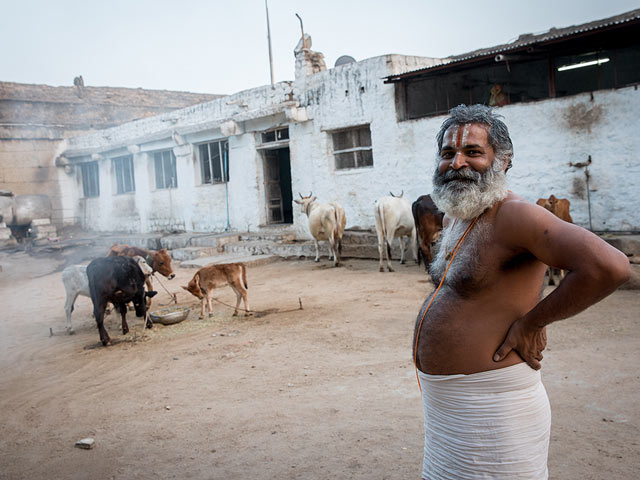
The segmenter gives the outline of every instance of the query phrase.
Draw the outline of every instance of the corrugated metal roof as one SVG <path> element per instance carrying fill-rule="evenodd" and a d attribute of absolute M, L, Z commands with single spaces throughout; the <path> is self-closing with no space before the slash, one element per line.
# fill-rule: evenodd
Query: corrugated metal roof
<path fill-rule="evenodd" d="M 444 59 L 442 63 L 428 67 L 386 77 L 385 83 L 393 82 L 406 77 L 413 76 L 417 74 L 446 66 L 450 66 L 477 58 L 493 56 L 498 54 L 555 41 L 564 38 L 570 37 L 597 30 L 613 27 L 631 22 L 640 20 L 640 9 L 636 9 L 619 15 L 578 25 L 558 29 L 554 27 L 547 31 L 541 34 L 535 34 L 529 33 L 521 35 L 513 42 L 492 47 L 481 49 Z"/>

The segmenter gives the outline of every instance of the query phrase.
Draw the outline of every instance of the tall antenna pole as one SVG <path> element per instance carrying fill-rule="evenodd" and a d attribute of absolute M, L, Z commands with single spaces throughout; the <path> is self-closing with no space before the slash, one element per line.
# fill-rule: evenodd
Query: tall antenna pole
<path fill-rule="evenodd" d="M 265 0 L 266 17 L 267 23 L 267 28 L 268 46 L 269 56 L 270 74 L 271 86 L 274 87 L 274 76 L 273 67 L 272 52 L 270 32 L 269 16 L 268 11 L 268 7 L 267 0 Z"/>

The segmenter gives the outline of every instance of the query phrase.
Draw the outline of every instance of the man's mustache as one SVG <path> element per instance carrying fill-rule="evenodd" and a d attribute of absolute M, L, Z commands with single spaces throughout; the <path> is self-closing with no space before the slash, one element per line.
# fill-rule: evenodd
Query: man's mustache
<path fill-rule="evenodd" d="M 442 183 L 447 183 L 451 181 L 462 180 L 470 180 L 478 184 L 483 176 L 479 173 L 468 168 L 463 169 L 457 170 L 448 169 L 444 174 L 441 174 Z"/>

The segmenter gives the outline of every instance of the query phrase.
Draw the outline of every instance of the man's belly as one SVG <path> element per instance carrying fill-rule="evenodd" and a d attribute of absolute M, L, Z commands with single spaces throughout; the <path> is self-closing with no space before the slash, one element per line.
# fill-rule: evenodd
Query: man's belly
<path fill-rule="evenodd" d="M 526 312 L 519 314 L 508 308 L 494 304 L 490 306 L 477 302 L 456 302 L 455 308 L 448 308 L 445 299 L 437 299 L 432 308 L 428 311 L 423 320 L 417 344 L 417 365 L 420 371 L 429 374 L 469 374 L 502 368 L 524 362 L 514 350 L 499 362 L 493 362 L 493 355 L 505 339 L 508 329 L 514 321 Z M 419 315 L 417 325 L 421 322 Z"/>

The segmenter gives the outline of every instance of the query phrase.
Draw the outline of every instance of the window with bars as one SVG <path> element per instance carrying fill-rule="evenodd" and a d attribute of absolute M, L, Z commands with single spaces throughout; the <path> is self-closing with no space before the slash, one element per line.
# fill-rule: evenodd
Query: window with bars
<path fill-rule="evenodd" d="M 121 194 L 135 192 L 134 170 L 133 163 L 133 159 L 132 155 L 127 155 L 123 156 L 112 158 L 116 181 L 116 190 L 117 194 Z"/>
<path fill-rule="evenodd" d="M 335 159 L 335 167 L 337 170 L 367 167 L 373 166 L 373 159 L 371 137 L 371 133 L 368 125 L 345 130 L 333 132 L 333 152 Z"/>
<path fill-rule="evenodd" d="M 82 178 L 83 192 L 85 198 L 94 197 L 99 196 L 99 173 L 98 162 L 89 162 L 80 164 Z"/>
<path fill-rule="evenodd" d="M 223 140 L 199 145 L 199 156 L 201 172 L 201 184 L 225 183 L 229 181 L 229 169 L 228 144 L 228 140 Z"/>
<path fill-rule="evenodd" d="M 162 189 L 177 188 L 176 158 L 172 150 L 165 150 L 167 151 L 154 152 L 154 165 L 155 173 L 156 189 Z"/>

